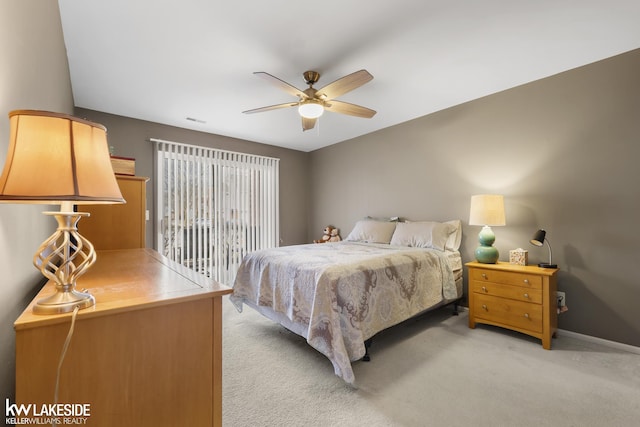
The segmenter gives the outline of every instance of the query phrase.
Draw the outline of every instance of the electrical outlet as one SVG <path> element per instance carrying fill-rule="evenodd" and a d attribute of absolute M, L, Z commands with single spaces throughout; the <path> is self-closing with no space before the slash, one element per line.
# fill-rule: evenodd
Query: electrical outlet
<path fill-rule="evenodd" d="M 557 306 L 560 307 L 565 307 L 566 305 L 566 296 L 565 292 L 558 291 L 556 292 L 557 300 Z"/>

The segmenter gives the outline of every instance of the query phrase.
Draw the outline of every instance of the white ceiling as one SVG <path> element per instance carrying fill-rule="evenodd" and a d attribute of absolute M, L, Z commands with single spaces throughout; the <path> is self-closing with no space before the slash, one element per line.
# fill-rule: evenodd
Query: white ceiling
<path fill-rule="evenodd" d="M 319 2 L 287 0 L 59 0 L 75 106 L 159 123 L 305 151 L 311 151 L 441 110 L 455 105 L 640 47 L 640 1 L 636 0 L 456 0 L 326 0 Z M 321 73 L 317 89 L 347 74 L 365 68 L 375 77 L 371 82 L 337 99 L 372 108 L 378 112 L 371 120 L 325 112 L 315 129 L 303 133 L 295 107 L 249 115 L 241 111 L 297 100 L 252 73 L 262 70 L 305 90 L 302 72 L 312 69 Z M 189 122 L 188 116 L 207 123 Z"/>

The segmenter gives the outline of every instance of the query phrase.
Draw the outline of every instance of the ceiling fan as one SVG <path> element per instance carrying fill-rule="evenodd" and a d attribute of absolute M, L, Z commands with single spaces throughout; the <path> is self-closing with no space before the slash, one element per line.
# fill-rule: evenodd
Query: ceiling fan
<path fill-rule="evenodd" d="M 297 107 L 302 119 L 302 131 L 313 129 L 318 118 L 326 111 L 365 118 L 370 118 L 375 115 L 376 111 L 357 105 L 334 99 L 361 86 L 373 79 L 372 75 L 365 70 L 360 70 L 336 80 L 317 90 L 312 86 L 320 79 L 320 74 L 315 71 L 307 71 L 303 73 L 304 80 L 310 86 L 303 91 L 276 77 L 265 72 L 254 72 L 254 74 L 270 82 L 291 95 L 298 97 L 298 101 L 268 106 L 245 111 L 242 113 L 250 114 L 290 107 Z"/>

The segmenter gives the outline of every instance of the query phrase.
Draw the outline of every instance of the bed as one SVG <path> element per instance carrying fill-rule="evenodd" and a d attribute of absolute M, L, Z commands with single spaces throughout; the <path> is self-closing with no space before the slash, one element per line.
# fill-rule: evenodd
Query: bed
<path fill-rule="evenodd" d="M 441 223 L 432 221 L 402 222 L 363 220 L 358 222 L 346 239 L 342 242 L 288 246 L 257 251 L 245 256 L 238 270 L 230 299 L 240 312 L 245 304 L 304 338 L 314 348 L 326 356 L 332 363 L 335 374 L 353 385 L 355 379 L 350 362 L 362 359 L 367 351 L 365 342 L 381 331 L 427 311 L 458 300 L 462 297 L 462 264 L 458 250 L 461 237 L 461 224 L 459 220 Z"/>

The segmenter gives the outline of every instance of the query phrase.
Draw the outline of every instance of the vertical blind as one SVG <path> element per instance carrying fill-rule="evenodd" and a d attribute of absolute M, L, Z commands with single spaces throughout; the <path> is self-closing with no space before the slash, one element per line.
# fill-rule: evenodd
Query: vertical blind
<path fill-rule="evenodd" d="M 279 159 L 208 148 L 167 141 L 152 139 L 156 147 L 156 231 L 156 249 L 168 258 L 228 285 L 232 285 L 237 269 L 245 254 L 255 250 L 279 246 Z"/>

